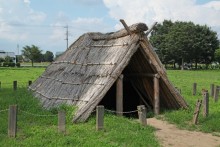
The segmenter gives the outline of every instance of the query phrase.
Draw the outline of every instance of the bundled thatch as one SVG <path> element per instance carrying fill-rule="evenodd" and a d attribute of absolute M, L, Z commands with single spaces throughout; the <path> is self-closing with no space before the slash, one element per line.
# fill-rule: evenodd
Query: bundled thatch
<path fill-rule="evenodd" d="M 182 107 L 187 107 L 185 101 L 168 80 L 165 70 L 144 33 L 147 29 L 146 25 L 142 23 L 138 23 L 129 27 L 131 35 L 128 34 L 127 30 L 123 29 L 117 32 L 105 34 L 97 33 L 87 33 L 83 35 L 69 47 L 70 48 L 48 67 L 41 77 L 36 80 L 29 88 L 34 92 L 35 96 L 40 99 L 44 107 L 48 108 L 54 106 L 64 103 L 78 106 L 78 109 L 74 117 L 74 122 L 85 121 L 93 110 L 101 101 L 120 75 L 123 73 L 127 78 L 135 89 L 147 103 L 148 106 L 153 107 L 154 99 L 153 79 L 148 75 L 154 75 L 160 77 L 159 81 L 160 85 L 160 103 L 161 107 L 175 109 Z"/>

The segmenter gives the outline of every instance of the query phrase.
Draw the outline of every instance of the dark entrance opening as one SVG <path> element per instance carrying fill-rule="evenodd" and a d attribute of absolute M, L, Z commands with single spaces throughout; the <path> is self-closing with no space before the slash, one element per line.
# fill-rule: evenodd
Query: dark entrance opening
<path fill-rule="evenodd" d="M 132 85 L 129 80 L 125 77 L 123 81 L 123 112 L 128 112 L 137 110 L 137 106 L 141 104 L 141 100 L 138 94 L 132 86 Z M 100 105 L 104 105 L 105 109 L 112 110 L 112 111 L 116 111 L 116 83 L 113 84 L 113 85 L 106 94 L 102 100 L 99 104 Z M 123 116 L 132 117 L 137 117 L 138 115 L 138 113 L 136 112 L 133 112 L 129 113 L 124 113 Z"/>

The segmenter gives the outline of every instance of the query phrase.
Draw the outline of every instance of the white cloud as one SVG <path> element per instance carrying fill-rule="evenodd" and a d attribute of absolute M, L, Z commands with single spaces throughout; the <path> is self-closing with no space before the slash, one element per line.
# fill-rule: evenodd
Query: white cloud
<path fill-rule="evenodd" d="M 104 4 L 109 10 L 109 15 L 116 20 L 123 19 L 127 22 L 128 25 L 139 22 L 145 22 L 149 27 L 154 21 L 161 22 L 165 19 L 169 19 L 173 21 L 191 21 L 197 24 L 202 24 L 202 25 L 206 24 L 209 26 L 220 26 L 220 18 L 219 20 L 220 12 L 220 1 L 212 1 L 205 4 L 200 5 L 196 4 L 196 0 L 144 0 L 134 0 L 130 1 L 126 0 L 103 0 Z M 120 23 L 115 26 L 117 30 L 122 27 Z M 215 30 L 218 31 L 220 34 L 220 30 Z"/>
<path fill-rule="evenodd" d="M 102 3 L 102 0 L 71 0 L 75 3 L 77 3 L 83 5 L 97 5 Z"/>
<path fill-rule="evenodd" d="M 87 26 L 94 25 L 98 25 L 103 23 L 103 19 L 101 18 L 86 18 L 78 17 L 77 19 L 72 21 L 72 23 L 78 26 L 80 25 L 81 26 L 82 25 Z"/>
<path fill-rule="evenodd" d="M 4 1 L 6 0 L 0 0 L 0 15 L 0 27 L 1 25 L 0 31 L 1 35 L 0 36 L 1 39 L 5 39 L 9 41 L 16 41 L 24 40 L 28 38 L 29 32 L 24 29 L 26 25 L 32 25 L 41 24 L 45 20 L 47 16 L 45 13 L 36 11 L 32 9 L 29 5 L 30 4 L 30 0 L 10 0 Z M 20 31 L 19 27 L 23 27 L 23 29 L 21 29 L 25 31 Z"/>
<path fill-rule="evenodd" d="M 24 3 L 28 5 L 30 5 L 31 1 L 30 3 L 30 0 L 24 0 Z"/>
<path fill-rule="evenodd" d="M 54 28 L 53 31 L 50 37 L 53 41 L 57 41 L 61 39 L 65 39 L 66 28 L 65 30 L 64 26 L 68 25 L 69 27 L 69 34 L 71 38 L 75 39 L 77 38 L 84 33 L 93 31 L 101 32 L 105 32 L 110 30 L 110 28 L 103 20 L 103 18 L 87 18 L 79 17 L 73 20 L 69 20 L 67 16 L 63 13 L 58 13 L 58 21 L 55 23 L 51 25 L 55 27 Z"/>

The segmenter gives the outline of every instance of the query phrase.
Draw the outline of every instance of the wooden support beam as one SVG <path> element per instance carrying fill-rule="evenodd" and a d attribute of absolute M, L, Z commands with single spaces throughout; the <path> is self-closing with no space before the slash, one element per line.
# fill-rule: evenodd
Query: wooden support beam
<path fill-rule="evenodd" d="M 120 75 L 117 80 L 116 83 L 116 109 L 117 113 L 115 113 L 119 116 L 121 116 L 124 114 L 119 112 L 123 112 L 123 75 Z"/>
<path fill-rule="evenodd" d="M 129 73 L 131 74 L 126 74 L 126 76 L 131 77 L 158 77 L 159 78 L 160 77 L 159 74 L 143 73 Z"/>
<path fill-rule="evenodd" d="M 160 112 L 160 105 L 159 90 L 159 79 L 156 75 L 153 80 L 154 84 L 154 111 L 155 115 L 158 115 Z"/>
<path fill-rule="evenodd" d="M 128 33 L 129 35 L 133 35 L 132 34 L 129 28 L 123 19 L 120 19 L 120 23 L 121 22 Z"/>

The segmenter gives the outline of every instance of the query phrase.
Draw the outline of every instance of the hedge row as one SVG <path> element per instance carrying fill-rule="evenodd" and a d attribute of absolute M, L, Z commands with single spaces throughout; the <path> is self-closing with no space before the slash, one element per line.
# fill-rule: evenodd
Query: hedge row
<path fill-rule="evenodd" d="M 4 63 L 0 63 L 0 66 L 7 67 L 16 67 L 14 66 L 19 67 L 20 67 L 20 63 L 19 62 L 15 63 L 11 62 L 2 62 Z"/>

